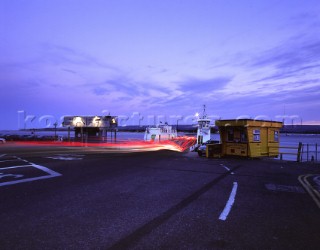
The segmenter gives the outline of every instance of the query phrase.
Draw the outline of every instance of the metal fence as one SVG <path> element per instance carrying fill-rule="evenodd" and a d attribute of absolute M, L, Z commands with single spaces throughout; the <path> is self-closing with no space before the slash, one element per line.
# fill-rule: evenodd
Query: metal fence
<path fill-rule="evenodd" d="M 313 162 L 317 162 L 320 161 L 320 157 L 319 146 L 318 144 L 311 144 L 307 143 L 309 144 L 302 144 L 300 153 L 300 157 L 299 161 L 301 162 L 305 161 L 309 162 L 309 161 Z"/>
<path fill-rule="evenodd" d="M 297 159 L 301 158 L 298 156 L 299 148 L 298 146 L 279 146 L 279 154 L 278 158 L 281 160 L 298 161 L 300 161 Z"/>
<path fill-rule="evenodd" d="M 320 162 L 320 149 L 318 144 L 316 143 L 301 143 L 301 142 L 296 146 L 279 146 L 279 157 L 277 157 L 281 160 L 288 160 L 300 162 Z"/>

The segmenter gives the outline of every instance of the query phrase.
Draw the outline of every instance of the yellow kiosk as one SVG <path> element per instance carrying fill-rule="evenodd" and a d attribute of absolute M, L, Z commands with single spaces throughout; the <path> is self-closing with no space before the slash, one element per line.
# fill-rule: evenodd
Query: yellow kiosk
<path fill-rule="evenodd" d="M 233 120 L 216 120 L 215 124 L 219 127 L 221 146 L 221 156 L 233 156 L 256 157 L 277 157 L 279 153 L 279 131 L 282 126 L 282 122 L 260 120 L 246 119 L 235 119 Z"/>

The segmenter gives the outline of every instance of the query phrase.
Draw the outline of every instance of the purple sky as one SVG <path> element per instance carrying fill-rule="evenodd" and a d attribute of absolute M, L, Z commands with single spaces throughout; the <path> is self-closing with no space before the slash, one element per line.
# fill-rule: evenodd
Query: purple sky
<path fill-rule="evenodd" d="M 188 117 L 201 110 L 203 104 L 207 105 L 207 112 L 213 119 L 245 117 L 279 120 L 286 114 L 286 123 L 320 124 L 320 0 L 267 0 L 263 1 L 247 0 L 87 0 L 0 0 L 0 110 L 1 114 L 0 129 L 18 129 L 18 111 L 23 110 L 36 118 L 27 127 L 43 126 L 44 116 L 60 121 L 62 115 L 101 115 L 107 113 L 132 118 L 137 111 L 144 117 L 143 124 L 148 122 L 147 117 L 153 115 L 171 117 L 181 115 L 189 123 Z"/>

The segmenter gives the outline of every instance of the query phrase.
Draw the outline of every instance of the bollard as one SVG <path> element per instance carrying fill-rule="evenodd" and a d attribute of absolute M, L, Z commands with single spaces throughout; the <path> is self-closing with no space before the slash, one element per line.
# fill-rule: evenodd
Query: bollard
<path fill-rule="evenodd" d="M 283 159 L 283 155 L 284 154 L 280 153 L 280 158 L 281 162 Z"/>

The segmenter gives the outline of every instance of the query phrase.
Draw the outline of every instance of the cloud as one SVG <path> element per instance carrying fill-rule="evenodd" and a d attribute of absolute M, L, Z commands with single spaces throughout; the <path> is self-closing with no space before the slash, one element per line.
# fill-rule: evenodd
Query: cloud
<path fill-rule="evenodd" d="M 295 37 L 288 40 L 282 45 L 263 52 L 258 56 L 254 58 L 250 66 L 254 68 L 267 67 L 271 67 L 277 70 L 275 77 L 278 78 L 280 77 L 280 73 L 284 74 L 284 77 L 291 74 L 297 74 L 303 71 L 310 70 L 317 68 L 320 64 L 320 39 L 317 37 L 313 37 L 306 40 L 298 39 Z"/>
<path fill-rule="evenodd" d="M 93 93 L 100 96 L 107 95 L 109 95 L 114 92 L 119 92 L 127 96 L 137 96 L 141 95 L 141 91 L 135 83 L 131 80 L 125 77 L 118 76 L 113 79 L 104 80 L 103 82 L 97 83 L 87 83 L 82 86 L 83 87 L 89 89 Z"/>
<path fill-rule="evenodd" d="M 219 95 L 220 100 L 236 100 L 245 97 L 251 100 L 256 97 L 263 98 L 267 98 L 271 101 L 280 100 L 283 102 L 294 102 L 294 99 L 288 98 L 291 96 L 298 96 L 307 100 L 307 96 L 310 89 L 315 90 L 320 87 L 320 37 L 308 36 L 300 36 L 292 37 L 283 42 L 279 45 L 252 55 L 252 53 L 245 56 L 239 57 L 239 59 L 234 65 L 232 59 L 229 69 L 235 72 L 233 78 L 225 85 L 211 94 L 212 97 Z"/>
<path fill-rule="evenodd" d="M 45 43 L 41 45 L 40 50 L 41 58 L 36 59 L 45 63 L 49 63 L 55 65 L 67 65 L 72 64 L 70 65 L 87 66 L 92 66 L 110 69 L 111 70 L 118 71 L 118 68 L 105 62 L 103 62 L 99 59 L 80 50 L 65 46 L 49 43 Z"/>
<path fill-rule="evenodd" d="M 77 74 L 77 72 L 73 70 L 61 68 L 63 69 L 60 69 L 66 72 L 72 73 L 73 74 Z"/>
<path fill-rule="evenodd" d="M 106 88 L 100 87 L 98 87 L 100 86 L 96 87 L 92 89 L 93 93 L 99 96 L 104 95 L 109 92 Z"/>
<path fill-rule="evenodd" d="M 296 15 L 291 17 L 289 20 L 288 26 L 290 26 L 296 30 L 301 27 L 306 31 L 307 30 L 312 30 L 320 27 L 319 13 L 316 8 L 312 11 L 309 10 L 308 12 L 304 11 Z"/>
<path fill-rule="evenodd" d="M 320 64 L 315 64 L 313 65 L 301 67 L 297 69 L 285 71 L 281 70 L 279 70 L 268 76 L 252 81 L 256 83 L 261 82 L 274 81 L 279 80 L 296 77 L 298 73 L 304 73 L 307 71 L 319 68 L 320 66 Z"/>
<path fill-rule="evenodd" d="M 291 83 L 294 87 L 291 89 L 284 90 L 278 93 L 271 95 L 270 96 L 273 100 L 283 104 L 288 103 L 292 105 L 298 105 L 302 106 L 311 104 L 312 105 L 319 106 L 320 102 L 319 95 L 320 97 L 320 80 L 315 80 L 310 82 L 308 81 L 305 82 L 305 86 L 304 83 L 299 82 L 295 82 Z M 303 89 L 303 91 L 300 90 Z"/>
<path fill-rule="evenodd" d="M 232 77 L 214 77 L 216 78 L 207 79 L 203 79 L 191 78 L 179 84 L 179 89 L 184 92 L 188 92 L 191 91 L 196 94 L 200 92 L 206 92 L 204 93 L 210 92 L 214 90 L 220 89 L 226 86 L 232 79 Z"/>

